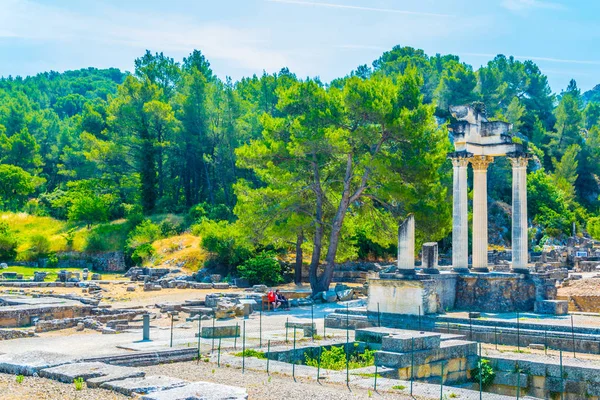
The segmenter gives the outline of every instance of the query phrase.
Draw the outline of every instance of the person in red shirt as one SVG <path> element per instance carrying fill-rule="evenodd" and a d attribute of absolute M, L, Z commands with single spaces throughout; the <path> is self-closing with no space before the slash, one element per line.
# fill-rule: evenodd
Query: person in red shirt
<path fill-rule="evenodd" d="M 272 305 L 273 309 L 273 311 L 276 311 L 277 309 L 281 304 L 281 302 L 279 302 L 275 293 L 272 289 L 268 293 L 268 302 Z"/>

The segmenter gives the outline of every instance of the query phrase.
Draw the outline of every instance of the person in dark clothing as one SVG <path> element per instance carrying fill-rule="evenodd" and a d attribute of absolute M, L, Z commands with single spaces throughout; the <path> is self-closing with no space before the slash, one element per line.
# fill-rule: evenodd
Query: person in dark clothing
<path fill-rule="evenodd" d="M 287 299 L 284 295 L 280 293 L 279 289 L 277 289 L 275 295 L 276 293 L 277 300 L 281 305 L 283 309 L 289 309 L 289 303 Z"/>

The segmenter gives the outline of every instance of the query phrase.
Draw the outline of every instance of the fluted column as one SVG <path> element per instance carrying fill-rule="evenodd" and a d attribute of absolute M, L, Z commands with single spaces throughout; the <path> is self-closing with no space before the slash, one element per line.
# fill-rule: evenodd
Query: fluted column
<path fill-rule="evenodd" d="M 452 243 L 452 261 L 453 269 L 458 272 L 468 272 L 468 214 L 467 191 L 467 174 L 468 158 L 459 156 L 451 158 L 453 165 L 453 220 Z"/>
<path fill-rule="evenodd" d="M 527 207 L 527 165 L 529 159 L 527 155 L 519 155 L 510 158 L 512 165 L 512 173 L 513 177 L 512 186 L 512 269 L 516 272 L 528 272 L 527 268 L 528 262 L 528 230 Z"/>
<path fill-rule="evenodd" d="M 488 222 L 487 199 L 487 170 L 490 163 L 493 162 L 493 157 L 487 156 L 475 156 L 469 160 L 472 164 L 474 177 L 473 181 L 473 241 L 472 239 L 473 249 L 472 266 L 474 271 L 479 272 L 489 272 L 488 265 Z"/>

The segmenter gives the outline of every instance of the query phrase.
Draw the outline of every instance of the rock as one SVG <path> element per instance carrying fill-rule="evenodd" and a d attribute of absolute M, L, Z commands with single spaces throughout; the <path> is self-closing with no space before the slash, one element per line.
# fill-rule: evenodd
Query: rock
<path fill-rule="evenodd" d="M 248 400 L 247 391 L 243 388 L 207 382 L 195 382 L 188 385 L 178 388 L 156 392 L 143 396 L 142 400 L 177 400 L 181 399 L 190 400 Z"/>
<path fill-rule="evenodd" d="M 221 298 L 217 304 L 215 312 L 215 318 L 219 319 L 232 318 L 236 316 L 239 311 L 236 310 L 236 305 L 232 302 Z M 242 307 L 241 314 L 243 316 L 243 305 Z"/>
<path fill-rule="evenodd" d="M 128 286 L 127 285 L 126 291 L 129 292 L 134 292 L 136 290 L 136 286 L 132 285 Z"/>
<path fill-rule="evenodd" d="M 292 299 L 289 301 L 290 307 L 298 307 L 299 305 L 299 300 L 297 299 Z"/>
<path fill-rule="evenodd" d="M 8 268 L 8 267 L 7 263 L 0 263 L 0 269 L 4 269 Z"/>
<path fill-rule="evenodd" d="M 335 291 L 331 290 L 330 290 L 326 292 L 322 292 L 322 297 L 323 301 L 328 303 L 333 302 L 335 302 L 337 299 L 337 295 Z"/>
<path fill-rule="evenodd" d="M 213 288 L 216 289 L 229 289 L 230 287 L 231 286 L 227 283 L 213 283 Z"/>
<path fill-rule="evenodd" d="M 337 291 L 336 293 L 339 300 L 340 301 L 347 301 L 352 300 L 353 296 L 353 289 L 345 289 L 347 290 Z"/>
<path fill-rule="evenodd" d="M 115 334 L 118 332 L 114 329 L 110 329 L 112 328 L 104 327 L 106 328 L 102 329 L 102 334 Z"/>
<path fill-rule="evenodd" d="M 269 288 L 265 285 L 255 285 L 252 287 L 253 291 L 260 293 L 267 293 L 268 289 Z"/>
<path fill-rule="evenodd" d="M 469 318 L 474 319 L 479 318 L 481 317 L 481 313 L 479 312 L 469 312 L 468 315 Z"/>
<path fill-rule="evenodd" d="M 237 317 L 241 317 L 245 316 L 245 306 L 242 304 L 238 304 L 234 306 L 235 314 Z"/>
<path fill-rule="evenodd" d="M 85 324 L 82 322 L 78 322 L 80 323 L 77 323 L 76 327 L 76 331 L 83 331 L 85 327 Z"/>
<path fill-rule="evenodd" d="M 102 278 L 100 274 L 94 273 L 91 276 L 91 280 L 101 280 Z"/>
<path fill-rule="evenodd" d="M 214 274 L 210 275 L 210 281 L 213 283 L 218 283 L 222 280 L 222 276 L 218 274 Z"/>

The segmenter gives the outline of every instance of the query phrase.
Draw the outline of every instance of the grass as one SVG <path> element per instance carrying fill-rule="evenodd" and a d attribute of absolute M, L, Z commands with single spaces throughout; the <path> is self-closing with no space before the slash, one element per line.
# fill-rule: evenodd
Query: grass
<path fill-rule="evenodd" d="M 394 385 L 396 386 L 392 386 L 392 389 L 398 390 L 402 390 L 406 389 L 406 386 L 402 385 Z"/>
<path fill-rule="evenodd" d="M 156 254 L 153 258 L 152 264 L 159 265 L 167 260 L 171 260 L 171 264 L 176 263 L 183 262 L 186 269 L 193 271 L 197 271 L 202 265 L 205 260 L 207 255 L 200 245 L 200 237 L 186 233 L 181 235 L 166 238 L 155 241 L 152 245 Z"/>
<path fill-rule="evenodd" d="M 83 389 L 84 385 L 84 381 L 82 377 L 79 377 L 74 379 L 75 390 L 79 391 Z"/>
<path fill-rule="evenodd" d="M 257 351 L 253 349 L 248 349 L 243 352 L 239 352 L 234 354 L 234 356 L 241 357 L 243 356 L 248 357 L 255 357 L 261 359 L 266 359 L 266 356 L 264 352 Z"/>
<path fill-rule="evenodd" d="M 20 384 L 24 381 L 24 376 L 22 375 L 17 375 L 16 377 L 16 381 L 19 385 Z"/>

